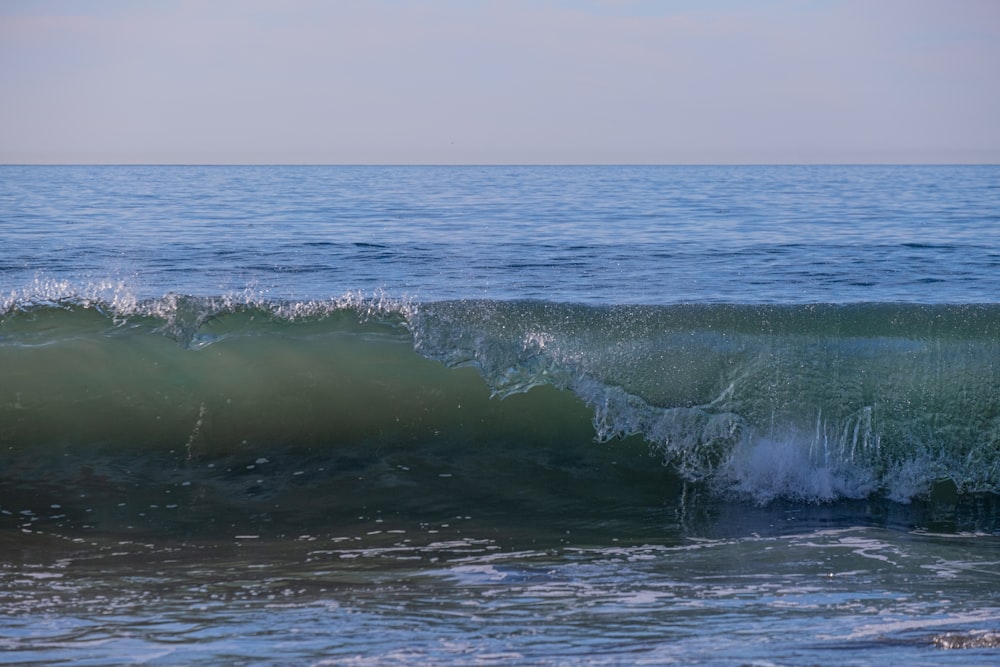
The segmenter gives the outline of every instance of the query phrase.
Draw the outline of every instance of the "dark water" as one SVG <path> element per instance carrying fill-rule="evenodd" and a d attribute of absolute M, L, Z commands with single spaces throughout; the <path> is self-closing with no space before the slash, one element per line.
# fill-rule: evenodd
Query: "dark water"
<path fill-rule="evenodd" d="M 0 664 L 381 664 L 392 663 L 665 664 L 989 664 L 1000 646 L 1000 167 L 0 167 Z"/>

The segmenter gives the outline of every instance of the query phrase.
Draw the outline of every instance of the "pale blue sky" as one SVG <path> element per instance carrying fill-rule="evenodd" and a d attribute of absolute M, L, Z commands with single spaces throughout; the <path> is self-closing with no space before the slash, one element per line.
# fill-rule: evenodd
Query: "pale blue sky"
<path fill-rule="evenodd" d="M 0 162 L 229 163 L 632 163 L 1000 162 L 1000 1 L 996 0 L 195 0 L 66 0 L 36 1 L 7 0 L 0 5 Z"/>

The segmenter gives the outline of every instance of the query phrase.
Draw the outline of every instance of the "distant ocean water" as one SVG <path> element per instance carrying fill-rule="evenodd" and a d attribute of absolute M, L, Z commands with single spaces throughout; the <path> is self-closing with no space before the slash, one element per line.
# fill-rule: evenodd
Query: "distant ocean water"
<path fill-rule="evenodd" d="M 989 664 L 1000 650 L 1000 166 L 492 167 L 2 167 L 0 175 L 0 664 L 351 664 L 421 663 L 635 664 Z"/>

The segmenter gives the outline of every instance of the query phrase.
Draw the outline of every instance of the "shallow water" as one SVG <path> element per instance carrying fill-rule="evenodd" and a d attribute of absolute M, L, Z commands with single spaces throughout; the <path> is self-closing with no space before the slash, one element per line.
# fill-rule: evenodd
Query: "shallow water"
<path fill-rule="evenodd" d="M 500 530 L 471 516 L 414 525 L 390 519 L 360 519 L 337 535 L 303 535 L 278 539 L 233 534 L 229 539 L 153 541 L 23 535 L 3 571 L 3 661 L 21 664 L 86 664 L 223 662 L 230 664 L 532 663 L 661 664 L 883 664 L 888 656 L 915 664 L 985 664 L 996 656 L 1000 546 L 995 536 L 978 533 L 936 533 L 892 527 L 846 526 L 798 517 L 798 510 L 786 508 L 750 517 L 764 533 L 701 538 L 691 529 L 649 541 L 628 538 L 628 531 L 581 535 L 554 525 L 547 533 L 533 527 Z"/>

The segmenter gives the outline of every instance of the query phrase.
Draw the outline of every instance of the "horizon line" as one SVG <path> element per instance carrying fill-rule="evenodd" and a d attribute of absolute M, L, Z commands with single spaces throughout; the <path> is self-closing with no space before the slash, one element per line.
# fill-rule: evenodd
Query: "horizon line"
<path fill-rule="evenodd" d="M 960 161 L 938 162 L 897 162 L 893 161 L 877 162 L 846 162 L 546 162 L 378 162 L 184 162 L 0 162 L 0 167 L 379 167 L 546 167 L 770 167 L 793 166 L 799 167 L 848 166 L 927 166 L 1000 166 L 1000 161 L 990 162 L 966 162 Z"/>

